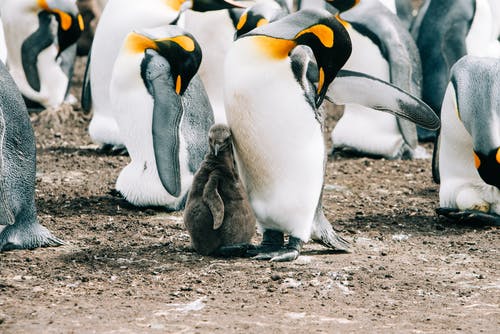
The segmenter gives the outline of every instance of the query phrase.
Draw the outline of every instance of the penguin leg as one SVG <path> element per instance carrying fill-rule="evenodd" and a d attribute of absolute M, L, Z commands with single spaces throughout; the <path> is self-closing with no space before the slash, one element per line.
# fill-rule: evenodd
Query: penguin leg
<path fill-rule="evenodd" d="M 52 235 L 50 231 L 37 222 L 30 224 L 22 224 L 19 222 L 12 225 L 5 226 L 3 229 L 0 229 L 0 251 L 7 251 L 17 249 L 33 249 L 39 247 L 47 247 L 65 245 L 64 241 Z"/>
<path fill-rule="evenodd" d="M 436 211 L 437 214 L 444 217 L 457 223 L 464 224 L 477 224 L 485 226 L 500 226 L 500 216 L 498 215 L 477 210 L 466 210 L 460 211 L 459 209 L 449 208 L 437 208 Z"/>
<path fill-rule="evenodd" d="M 289 240 L 286 246 L 278 250 L 274 251 L 261 252 L 254 257 L 253 258 L 257 260 L 268 260 L 272 262 L 282 262 L 293 261 L 299 257 L 301 248 L 303 243 L 301 239 L 291 236 L 290 235 Z"/>
<path fill-rule="evenodd" d="M 260 245 L 256 245 L 245 243 L 223 246 L 218 249 L 216 255 L 224 257 L 254 257 L 260 255 L 258 254 L 275 252 L 283 248 L 284 244 L 284 236 L 282 232 L 273 230 L 265 230 L 263 234 L 263 239 Z"/>

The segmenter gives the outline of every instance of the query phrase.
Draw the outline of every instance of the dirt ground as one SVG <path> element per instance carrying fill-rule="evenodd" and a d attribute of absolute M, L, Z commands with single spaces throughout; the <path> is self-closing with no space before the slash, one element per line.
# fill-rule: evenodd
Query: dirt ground
<path fill-rule="evenodd" d="M 329 157 L 323 205 L 327 216 L 338 231 L 352 243 L 353 253 L 333 253 L 316 244 L 306 244 L 301 258 L 292 263 L 273 263 L 244 259 L 223 259 L 197 255 L 190 247 L 189 237 L 183 225 L 181 213 L 169 213 L 161 208 L 134 208 L 113 192 L 118 173 L 129 161 L 128 157 L 101 153 L 87 135 L 88 120 L 80 113 L 74 113 L 58 127 L 34 119 L 37 142 L 37 184 L 36 201 L 41 222 L 68 244 L 62 247 L 0 253 L 0 333 L 369 333 L 498 333 L 500 326 L 500 235 L 497 228 L 455 225 L 437 218 L 434 211 L 438 204 L 438 186 L 431 182 L 430 160 L 392 161 L 361 158 Z M 333 126 L 337 112 L 328 119 L 329 130 Z M 80 59 L 77 72 L 81 74 L 83 63 Z M 76 86 L 81 85 L 80 76 L 75 79 Z"/>

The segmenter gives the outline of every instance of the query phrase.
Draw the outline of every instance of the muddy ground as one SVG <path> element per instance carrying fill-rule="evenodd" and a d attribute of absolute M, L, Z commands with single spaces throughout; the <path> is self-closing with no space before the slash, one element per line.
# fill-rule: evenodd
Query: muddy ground
<path fill-rule="evenodd" d="M 118 172 L 130 161 L 127 156 L 107 155 L 99 151 L 87 134 L 88 120 L 80 113 L 74 113 L 59 126 L 34 118 L 38 153 L 36 201 L 41 222 L 68 243 L 62 247 L 0 253 L 0 333 L 349 333 L 442 333 L 447 332 L 482 333 L 498 333 L 500 326 L 500 309 L 499 232 L 497 228 L 455 225 L 437 218 L 434 211 L 438 204 L 438 186 L 431 182 L 430 160 L 392 161 L 361 158 L 329 157 L 323 204 L 327 215 L 338 232 L 352 242 L 353 252 L 348 254 L 333 253 L 316 244 L 307 244 L 300 259 L 290 263 L 273 263 L 244 259 L 225 259 L 201 256 L 192 251 L 181 213 L 169 213 L 161 208 L 134 208 L 113 192 Z M 331 113 L 328 124 L 330 130 L 340 112 Z"/>

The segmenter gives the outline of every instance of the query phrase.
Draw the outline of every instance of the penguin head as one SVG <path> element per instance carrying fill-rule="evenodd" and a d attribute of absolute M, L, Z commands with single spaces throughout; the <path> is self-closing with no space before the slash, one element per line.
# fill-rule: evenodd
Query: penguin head
<path fill-rule="evenodd" d="M 341 13 L 350 9 L 354 7 L 358 4 L 359 4 L 360 0 L 326 0 L 326 2 L 337 9 Z"/>
<path fill-rule="evenodd" d="M 182 7 L 185 8 L 189 8 L 195 11 L 202 12 L 217 10 L 225 9 L 238 8 L 245 8 L 247 7 L 241 4 L 236 1 L 230 0 L 186 0 Z"/>
<path fill-rule="evenodd" d="M 155 52 L 167 60 L 170 66 L 170 71 L 175 83 L 175 91 L 178 95 L 182 95 L 185 91 L 194 75 L 196 74 L 201 63 L 202 53 L 200 46 L 193 36 L 177 26 L 172 25 L 150 29 L 144 29 L 140 31 L 130 33 L 126 38 L 125 46 L 128 51 L 134 53 L 138 53 Z"/>
<path fill-rule="evenodd" d="M 78 10 L 75 1 L 67 0 L 37 0 L 38 6 L 42 9 L 53 14 L 58 22 L 58 37 L 59 51 L 57 57 L 66 49 L 77 41 L 84 29 L 84 22 L 82 17 Z"/>
<path fill-rule="evenodd" d="M 235 39 L 257 27 L 259 27 L 270 22 L 277 20 L 286 15 L 289 14 L 288 8 L 282 5 L 275 1 L 264 1 L 256 4 L 246 9 L 240 17 L 236 25 Z"/>
<path fill-rule="evenodd" d="M 210 129 L 208 134 L 210 150 L 210 153 L 216 156 L 221 152 L 227 151 L 232 149 L 232 141 L 230 129 L 227 125 L 223 124 L 214 124 Z"/>
<path fill-rule="evenodd" d="M 315 102 L 316 107 L 320 106 L 323 101 L 329 85 L 334 79 L 340 69 L 346 62 L 350 56 L 352 49 L 351 41 L 348 32 L 340 22 L 326 10 L 310 9 L 304 9 L 289 15 L 279 20 L 254 29 L 239 38 L 253 38 L 264 54 L 269 58 L 280 59 L 286 58 L 297 45 L 307 45 L 312 51 L 316 59 L 318 70 L 317 88 Z"/>
<path fill-rule="evenodd" d="M 492 150 L 487 154 L 484 154 L 478 151 L 474 151 L 474 159 L 476 168 L 480 176 L 486 183 L 496 187 L 500 190 L 500 147 Z"/>

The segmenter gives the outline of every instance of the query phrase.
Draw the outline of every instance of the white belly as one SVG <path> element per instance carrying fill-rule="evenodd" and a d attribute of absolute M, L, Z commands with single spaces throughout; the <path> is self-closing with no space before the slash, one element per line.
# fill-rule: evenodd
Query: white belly
<path fill-rule="evenodd" d="M 324 141 L 320 124 L 316 120 L 312 110 L 303 97 L 303 93 L 293 77 L 290 68 L 289 60 L 264 63 L 258 61 L 254 64 L 233 48 L 227 56 L 225 72 L 225 96 L 227 119 L 233 133 L 238 167 L 243 181 L 246 186 L 250 201 L 260 224 L 266 229 L 275 229 L 290 233 L 306 241 L 309 239 L 315 211 L 322 188 L 325 152 Z"/>

